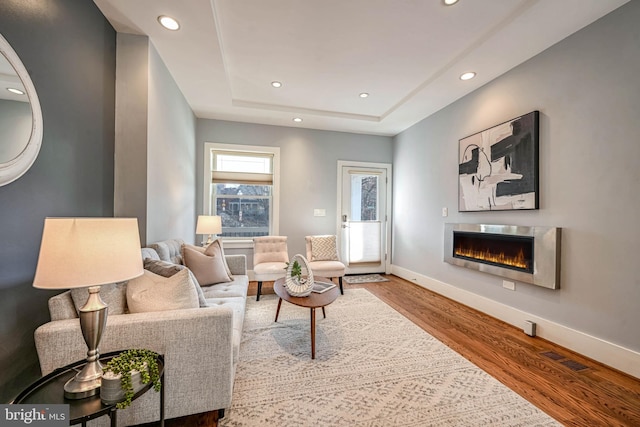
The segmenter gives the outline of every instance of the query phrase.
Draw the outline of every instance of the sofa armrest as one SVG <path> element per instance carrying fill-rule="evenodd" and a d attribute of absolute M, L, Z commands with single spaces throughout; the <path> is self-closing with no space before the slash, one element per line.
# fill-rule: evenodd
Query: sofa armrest
<path fill-rule="evenodd" d="M 232 255 L 225 255 L 226 262 L 230 270 L 233 275 L 247 275 L 246 255 L 242 254 L 236 254 Z"/>
<path fill-rule="evenodd" d="M 144 348 L 165 355 L 165 385 L 166 401 L 166 416 L 169 418 L 230 407 L 234 373 L 232 344 L 233 330 L 233 313 L 231 308 L 222 306 L 203 308 L 108 316 L 107 326 L 100 344 L 100 353 L 133 348 Z M 35 330 L 35 343 L 43 375 L 68 364 L 86 357 L 87 348 L 80 330 L 79 319 L 67 319 L 44 324 Z M 131 411 L 132 424 L 148 421 L 148 411 L 157 411 L 157 405 L 150 405 L 139 412 Z"/>

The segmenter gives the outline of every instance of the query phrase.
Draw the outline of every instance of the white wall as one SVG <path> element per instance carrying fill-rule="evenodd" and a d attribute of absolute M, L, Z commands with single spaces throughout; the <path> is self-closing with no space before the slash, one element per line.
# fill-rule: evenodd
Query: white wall
<path fill-rule="evenodd" d="M 446 108 L 431 116 L 394 138 L 394 230 L 393 262 L 408 278 L 420 276 L 427 281 L 452 287 L 454 293 L 472 293 L 493 302 L 549 321 L 562 327 L 635 352 L 640 352 L 640 271 L 637 260 L 640 231 L 639 217 L 640 155 L 640 119 L 640 92 L 637 80 L 640 60 L 640 2 L 631 2 L 626 5 Z M 458 139 L 533 110 L 540 110 L 540 209 L 536 211 L 457 213 L 457 173 Z M 556 226 L 563 227 L 561 289 L 550 290 L 526 284 L 517 284 L 515 292 L 502 288 L 500 278 L 443 263 L 443 226 L 445 222 Z M 449 207 L 449 218 L 441 217 L 442 207 Z"/>
<path fill-rule="evenodd" d="M 197 173 L 200 178 L 203 172 L 204 143 L 208 142 L 281 147 L 281 170 L 280 219 L 279 234 L 288 236 L 288 249 L 291 256 L 305 253 L 304 236 L 312 234 L 336 234 L 336 210 L 337 160 L 355 160 L 369 162 L 392 163 L 392 139 L 388 137 L 305 129 L 213 120 L 197 119 Z M 198 180 L 197 213 L 203 213 L 202 188 L 202 180 Z M 326 209 L 326 217 L 313 217 L 313 208 Z M 249 255 L 248 263 L 251 268 L 251 259 Z"/>
<path fill-rule="evenodd" d="M 117 33 L 116 123 L 115 178 L 114 205 L 115 216 L 138 217 L 142 245 L 157 241 L 177 237 L 193 244 L 193 232 L 195 228 L 195 180 L 195 116 L 154 47 L 146 36 Z"/>
<path fill-rule="evenodd" d="M 153 45 L 151 43 L 149 54 L 148 140 L 147 145 L 148 172 L 147 177 L 147 242 L 153 242 L 171 238 L 180 237 L 191 243 L 194 243 L 196 194 L 195 116 L 189 106 Z"/>

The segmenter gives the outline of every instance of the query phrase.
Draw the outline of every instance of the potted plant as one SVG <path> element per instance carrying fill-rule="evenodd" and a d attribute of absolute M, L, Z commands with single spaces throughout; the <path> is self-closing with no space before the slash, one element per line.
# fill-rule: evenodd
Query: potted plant
<path fill-rule="evenodd" d="M 161 386 L 157 353 L 144 349 L 130 349 L 122 352 L 118 355 L 109 360 L 103 370 L 101 390 L 101 398 L 103 402 L 109 404 L 116 403 L 116 408 L 121 409 L 128 407 L 131 403 L 134 395 L 147 384 L 151 382 L 155 391 L 159 391 Z"/>
<path fill-rule="evenodd" d="M 295 279 L 298 283 L 302 283 L 302 267 L 300 263 L 299 263 L 297 259 L 294 259 L 292 266 L 291 264 L 291 269 L 290 276 Z M 287 262 L 286 265 L 285 270 L 289 270 L 289 262 Z"/>

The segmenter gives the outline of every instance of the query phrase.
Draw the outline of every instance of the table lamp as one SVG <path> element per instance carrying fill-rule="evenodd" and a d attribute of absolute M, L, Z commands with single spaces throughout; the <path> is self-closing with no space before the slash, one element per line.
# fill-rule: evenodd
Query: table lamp
<path fill-rule="evenodd" d="M 72 399 L 79 399 L 98 394 L 101 383 L 102 367 L 99 361 L 99 344 L 106 325 L 108 308 L 99 295 L 100 286 L 127 280 L 142 275 L 143 269 L 137 219 L 133 218 L 46 218 L 33 286 L 42 289 L 53 289 L 88 288 L 88 298 L 86 303 L 79 311 L 81 331 L 88 348 L 86 363 L 80 372 L 64 385 L 65 397 Z"/>
<path fill-rule="evenodd" d="M 207 246 L 213 242 L 212 235 L 216 235 L 222 232 L 221 216 L 217 216 L 199 215 L 197 221 L 196 234 L 201 234 L 203 235 L 208 234 L 208 239 L 205 243 L 203 240 L 203 246 Z"/>

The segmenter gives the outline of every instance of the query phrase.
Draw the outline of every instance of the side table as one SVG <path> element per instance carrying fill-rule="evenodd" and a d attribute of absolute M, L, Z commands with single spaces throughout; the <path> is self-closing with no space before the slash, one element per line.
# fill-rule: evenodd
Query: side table
<path fill-rule="evenodd" d="M 77 373 L 87 361 L 83 360 L 55 370 L 31 384 L 16 397 L 11 404 L 69 404 L 69 425 L 81 424 L 86 427 L 87 421 L 106 415 L 110 416 L 110 423 L 112 427 L 117 426 L 117 411 L 116 404 L 103 404 L 99 394 L 81 399 L 68 399 L 64 397 L 64 384 Z M 157 354 L 158 365 L 161 383 L 160 398 L 160 425 L 164 427 L 164 356 Z M 104 366 L 112 358 L 118 355 L 122 351 L 116 351 L 101 355 L 100 360 Z M 132 400 L 136 399 L 153 387 L 151 381 L 135 394 Z"/>

